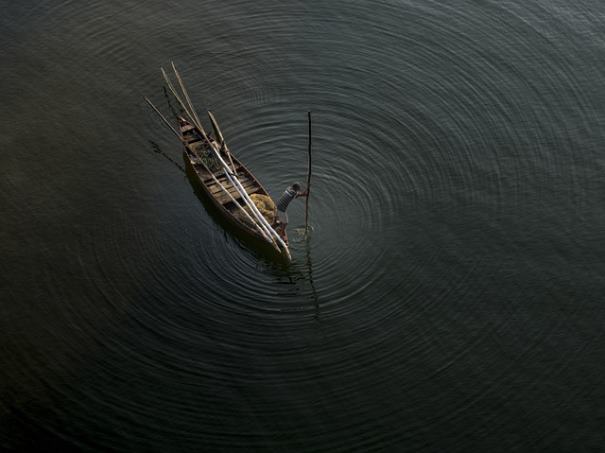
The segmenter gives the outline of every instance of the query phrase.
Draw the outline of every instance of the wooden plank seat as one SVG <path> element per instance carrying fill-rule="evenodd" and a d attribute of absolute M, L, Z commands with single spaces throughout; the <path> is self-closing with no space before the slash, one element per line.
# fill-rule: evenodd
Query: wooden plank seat
<path fill-rule="evenodd" d="M 217 193 L 222 191 L 220 185 L 213 182 L 206 184 L 211 193 Z M 240 176 L 238 179 L 241 184 L 245 187 L 255 182 L 252 179 L 245 177 Z M 223 186 L 229 190 L 236 189 L 227 181 L 220 181 Z"/>
<path fill-rule="evenodd" d="M 227 182 L 227 177 L 224 172 L 225 171 L 219 171 L 221 172 L 216 172 L 215 171 L 214 176 L 219 181 L 224 184 Z M 208 186 L 214 183 L 214 178 L 210 175 L 206 174 L 204 180 L 203 179 L 204 184 Z"/>
<path fill-rule="evenodd" d="M 227 176 L 225 174 L 224 170 L 221 170 L 216 172 L 215 171 L 214 176 L 222 183 L 223 183 L 227 180 Z M 205 175 L 203 182 L 207 185 L 213 180 L 212 176 L 208 175 L 206 177 Z M 237 174 L 240 179 L 242 178 L 242 171 L 241 173 L 242 167 L 237 165 L 236 170 Z"/>

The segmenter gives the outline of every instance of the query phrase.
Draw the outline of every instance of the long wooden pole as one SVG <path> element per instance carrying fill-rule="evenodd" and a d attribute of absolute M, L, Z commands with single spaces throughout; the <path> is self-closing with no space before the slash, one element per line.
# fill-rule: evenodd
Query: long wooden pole
<path fill-rule="evenodd" d="M 233 170 L 233 173 L 237 174 L 231 154 L 225 141 L 221 131 L 215 118 L 212 112 L 207 111 L 209 117 L 216 136 L 220 140 L 221 144 L 221 150 L 224 150 L 229 159 L 231 166 Z"/>
<path fill-rule="evenodd" d="M 149 99 L 145 97 L 145 99 L 148 104 L 159 116 L 167 127 L 180 139 L 181 138 L 181 134 L 180 134 L 173 128 L 169 122 L 161 113 L 157 108 Z"/>
<path fill-rule="evenodd" d="M 197 114 L 196 110 L 194 108 L 188 93 L 180 76 L 173 62 L 171 62 L 172 67 L 178 83 L 192 114 L 197 122 L 197 123 L 201 124 L 201 123 Z"/>
<path fill-rule="evenodd" d="M 307 185 L 307 195 L 305 205 L 305 232 L 309 231 L 308 230 L 308 224 L 309 202 L 311 186 L 312 162 L 312 157 L 311 148 L 312 144 L 311 121 L 311 112 L 308 112 L 308 162 Z"/>

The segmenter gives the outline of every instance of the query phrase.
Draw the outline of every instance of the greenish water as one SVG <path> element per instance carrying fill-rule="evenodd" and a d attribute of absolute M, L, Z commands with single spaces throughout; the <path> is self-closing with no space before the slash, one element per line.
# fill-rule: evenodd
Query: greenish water
<path fill-rule="evenodd" d="M 602 449 L 605 391 L 602 385 L 604 255 L 605 40 L 602 35 L 605 7 L 598 1 L 464 2 L 404 1 L 166 2 L 43 1 L 5 4 L 0 20 L 0 257 L 0 445 L 3 449 L 161 451 L 582 451 Z M 309 241 L 296 234 L 304 219 L 303 202 L 290 206 L 292 264 L 288 269 L 271 264 L 223 229 L 208 213 L 185 175 L 179 144 L 144 105 L 144 95 L 170 113 L 158 71 L 175 61 L 199 111 L 213 110 L 234 153 L 255 173 L 274 197 L 306 175 L 307 111 L 313 111 L 314 176 Z"/>

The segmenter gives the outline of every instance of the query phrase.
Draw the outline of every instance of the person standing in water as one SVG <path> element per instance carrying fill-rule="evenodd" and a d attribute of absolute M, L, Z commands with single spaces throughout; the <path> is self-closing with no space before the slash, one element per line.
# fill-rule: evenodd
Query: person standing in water
<path fill-rule="evenodd" d="M 301 187 L 298 183 L 294 183 L 286 189 L 276 204 L 277 212 L 277 226 L 276 230 L 285 243 L 288 244 L 288 240 L 286 232 L 286 228 L 288 224 L 288 216 L 286 211 L 291 201 L 299 197 L 304 197 L 308 196 L 308 190 L 301 191 Z"/>

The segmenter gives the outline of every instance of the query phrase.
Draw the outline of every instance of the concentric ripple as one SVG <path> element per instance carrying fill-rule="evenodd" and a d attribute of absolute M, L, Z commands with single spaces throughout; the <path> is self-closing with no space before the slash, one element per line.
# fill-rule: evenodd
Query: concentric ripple
<path fill-rule="evenodd" d="M 115 1 L 10 3 L 0 18 L 1 58 L 0 195 L 3 228 L 0 232 L 0 329 L 3 347 L 0 386 L 0 448 L 9 449 L 156 451 L 596 451 L 602 447 L 603 253 L 603 175 L 605 41 L 602 35 L 605 6 L 598 1 L 466 1 L 455 4 L 425 0 L 168 2 Z M 158 68 L 174 62 L 180 68 L 198 111 L 213 110 L 231 147 L 276 198 L 291 182 L 306 182 L 307 110 L 313 117 L 313 174 L 309 236 L 303 236 L 304 202 L 296 200 L 290 209 L 290 239 L 294 260 L 289 266 L 272 263 L 231 234 L 205 208 L 184 171 L 178 143 L 146 107 L 142 97 L 149 96 L 169 116 L 179 111 L 163 92 Z"/>

